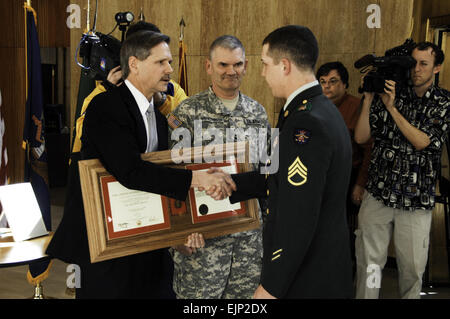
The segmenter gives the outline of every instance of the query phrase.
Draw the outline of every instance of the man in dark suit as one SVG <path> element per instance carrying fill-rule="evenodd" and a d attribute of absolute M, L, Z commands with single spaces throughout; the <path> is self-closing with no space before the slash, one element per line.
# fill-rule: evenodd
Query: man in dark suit
<path fill-rule="evenodd" d="M 314 68 L 318 55 L 318 44 L 313 34 L 308 28 L 300 26 L 285 26 L 270 33 L 263 42 L 262 59 L 264 76 L 274 96 L 288 99 L 278 120 L 279 138 L 272 144 L 279 149 L 278 172 L 269 175 L 256 172 L 232 175 L 237 187 L 230 200 L 234 202 L 256 196 L 268 196 L 269 203 L 263 235 L 264 256 L 260 285 L 255 292 L 254 298 L 350 298 L 352 294 L 352 271 L 349 238 L 346 219 L 346 194 L 350 177 L 352 152 L 350 137 L 344 121 L 336 107 L 322 94 L 322 90 L 314 74 Z"/>
<path fill-rule="evenodd" d="M 141 160 L 141 153 L 167 149 L 168 143 L 168 130 L 166 118 L 153 106 L 153 93 L 166 91 L 173 70 L 170 65 L 172 58 L 169 47 L 169 37 L 155 32 L 141 31 L 128 38 L 124 43 L 121 50 L 121 66 L 125 83 L 119 87 L 98 95 L 92 101 L 85 118 L 82 137 L 82 159 L 98 158 L 107 170 L 125 187 L 158 194 L 185 201 L 190 187 L 202 187 L 210 190 L 216 186 L 224 193 L 232 193 L 224 175 L 218 175 L 167 168 Z M 78 177 L 71 181 L 77 185 L 67 194 L 70 204 L 64 213 L 63 219 L 47 250 L 47 254 L 66 262 L 78 264 L 81 270 L 81 287 L 77 287 L 76 298 L 171 298 L 171 279 L 167 268 L 169 257 L 167 249 L 163 249 L 92 264 L 90 260 L 80 182 Z"/>

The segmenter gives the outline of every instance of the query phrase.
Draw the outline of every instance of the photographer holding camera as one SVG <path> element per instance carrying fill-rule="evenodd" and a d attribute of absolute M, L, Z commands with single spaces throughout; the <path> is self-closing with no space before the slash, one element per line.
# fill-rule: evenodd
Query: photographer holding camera
<path fill-rule="evenodd" d="M 423 42 L 413 46 L 411 56 L 418 62 L 410 69 L 412 86 L 402 86 L 390 79 L 385 79 L 384 93 L 365 90 L 362 108 L 355 130 L 355 139 L 357 143 L 365 143 L 372 137 L 374 141 L 368 175 L 367 191 L 364 196 L 359 213 L 356 234 L 357 281 L 356 298 L 378 298 L 381 279 L 381 272 L 386 262 L 389 243 L 393 233 L 399 277 L 400 294 L 402 298 L 419 298 L 422 285 L 422 278 L 427 261 L 432 212 L 435 202 L 435 187 L 439 172 L 442 147 L 447 137 L 449 117 L 450 97 L 449 92 L 433 84 L 433 77 L 439 72 L 444 59 L 444 54 L 440 48 L 429 42 Z"/>

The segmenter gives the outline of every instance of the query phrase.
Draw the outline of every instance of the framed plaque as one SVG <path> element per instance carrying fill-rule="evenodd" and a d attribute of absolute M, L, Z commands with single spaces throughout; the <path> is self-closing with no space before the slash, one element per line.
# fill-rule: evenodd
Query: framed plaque
<path fill-rule="evenodd" d="M 202 233 L 205 239 L 253 229 L 260 227 L 257 199 L 231 204 L 228 199 L 216 201 L 197 189 L 191 189 L 185 202 L 152 193 L 127 189 L 108 173 L 98 159 L 79 161 L 80 177 L 90 252 L 91 262 L 97 262 L 185 243 L 187 236 L 195 232 Z M 248 144 L 244 142 L 228 144 L 216 145 L 210 156 L 204 156 L 204 147 L 185 148 L 181 157 L 181 164 L 175 164 L 172 160 L 172 151 L 165 151 L 142 154 L 142 159 L 161 165 L 184 169 L 199 170 L 207 170 L 212 167 L 218 167 L 229 173 L 245 172 L 250 170 Z"/>
<path fill-rule="evenodd" d="M 161 196 L 142 191 L 131 190 L 121 185 L 112 175 L 100 177 L 101 191 L 105 216 L 108 239 L 119 238 L 170 228 L 170 219 L 166 200 Z"/>
<path fill-rule="evenodd" d="M 230 204 L 228 198 L 218 201 L 214 200 L 203 191 L 191 188 L 189 195 L 189 201 L 191 206 L 192 218 L 193 224 L 216 220 L 239 215 L 244 215 L 246 212 L 245 204 L 241 203 Z M 203 164 L 191 165 L 187 166 L 188 169 L 197 170 L 207 170 L 211 167 L 218 167 L 230 174 L 239 173 L 236 160 L 228 161 L 224 163 Z"/>

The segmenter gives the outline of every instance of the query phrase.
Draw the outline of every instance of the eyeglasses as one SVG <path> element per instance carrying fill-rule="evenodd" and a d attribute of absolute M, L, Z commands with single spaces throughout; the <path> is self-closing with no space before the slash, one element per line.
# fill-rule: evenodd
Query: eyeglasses
<path fill-rule="evenodd" d="M 328 81 L 322 80 L 320 80 L 320 84 L 323 86 L 326 86 L 327 84 L 327 82 L 330 86 L 334 86 L 342 80 L 339 79 L 333 78 Z"/>

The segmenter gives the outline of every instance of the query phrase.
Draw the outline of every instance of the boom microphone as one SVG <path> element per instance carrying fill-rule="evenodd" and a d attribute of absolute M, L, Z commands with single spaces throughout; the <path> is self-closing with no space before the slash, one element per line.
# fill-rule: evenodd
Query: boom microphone
<path fill-rule="evenodd" d="M 354 63 L 354 67 L 358 69 L 372 64 L 376 58 L 376 56 L 372 54 L 368 54 L 359 59 Z"/>

